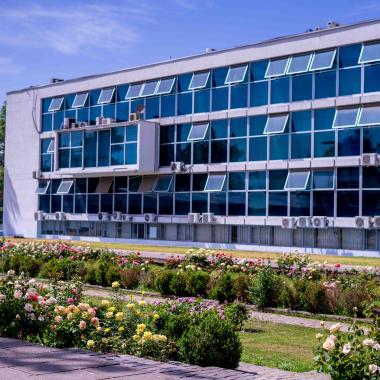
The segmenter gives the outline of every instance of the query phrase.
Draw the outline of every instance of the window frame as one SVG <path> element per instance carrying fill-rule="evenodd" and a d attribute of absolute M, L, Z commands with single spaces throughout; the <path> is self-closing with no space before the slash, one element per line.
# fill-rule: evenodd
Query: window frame
<path fill-rule="evenodd" d="M 288 114 L 279 116 L 268 115 L 266 123 L 263 131 L 263 135 L 267 135 L 278 134 L 284 133 L 286 126 L 289 120 L 289 112 Z M 278 117 L 284 117 L 282 116 L 286 116 L 286 117 L 285 121 L 283 125 L 283 129 L 280 131 L 271 132 L 267 132 L 267 129 L 269 121 L 272 117 L 272 119 Z"/>
<path fill-rule="evenodd" d="M 210 77 L 210 71 L 206 71 L 202 72 L 197 72 L 193 73 L 188 89 L 188 90 L 192 90 L 201 89 L 206 87 Z M 202 74 L 207 74 L 206 79 L 204 82 L 204 84 L 196 86 L 193 86 L 194 78 L 198 75 L 204 75 Z"/>
<path fill-rule="evenodd" d="M 373 43 L 363 44 L 361 50 L 358 61 L 358 64 L 364 64 L 368 63 L 379 62 L 380 60 L 380 55 L 378 59 L 365 60 L 364 62 L 362 59 L 363 53 L 365 49 L 366 46 L 377 45 L 379 46 L 379 51 L 380 49 L 380 41 Z"/>
<path fill-rule="evenodd" d="M 114 95 L 115 91 L 115 87 L 111 87 L 103 89 L 102 89 L 99 95 L 97 103 L 98 105 L 101 104 L 107 104 L 111 102 L 112 98 Z M 101 100 L 103 93 L 107 90 L 112 90 L 111 94 L 108 100 L 100 101 L 100 98 Z"/>
<path fill-rule="evenodd" d="M 139 97 L 145 97 L 152 96 L 156 94 L 156 91 L 160 82 L 160 80 L 153 80 L 151 81 L 145 82 L 140 91 L 140 93 Z M 148 86 L 146 85 L 151 83 L 156 83 L 156 85 L 153 92 L 146 94 L 144 93 L 145 89 Z"/>
<path fill-rule="evenodd" d="M 126 100 L 138 98 L 140 97 L 143 90 L 145 86 L 145 82 L 141 82 L 143 83 L 139 83 L 131 84 L 129 87 L 124 100 Z M 130 92 L 133 87 L 138 87 L 136 86 L 140 86 L 140 90 L 137 96 L 129 96 Z"/>
<path fill-rule="evenodd" d="M 69 193 L 71 189 L 72 185 L 73 187 L 74 180 L 72 180 L 62 179 L 62 180 L 57 190 L 56 194 L 60 195 L 64 195 Z M 61 188 L 63 184 L 67 183 L 71 183 L 66 191 L 62 191 Z"/>
<path fill-rule="evenodd" d="M 192 125 L 189 132 L 187 139 L 187 141 L 202 141 L 205 139 L 210 123 L 208 122 L 205 123 L 193 124 Z M 190 138 L 191 135 L 194 128 L 203 126 L 206 126 L 203 135 L 203 137 L 195 138 Z"/>
<path fill-rule="evenodd" d="M 81 93 L 77 93 L 75 96 L 72 106 L 72 108 L 79 108 L 84 107 L 87 101 L 89 93 L 88 92 L 85 92 Z M 81 104 L 76 104 L 76 103 L 78 96 L 82 96 L 80 95 L 85 95 L 84 102 L 83 100 Z"/>
<path fill-rule="evenodd" d="M 267 65 L 266 71 L 264 77 L 268 79 L 269 78 L 273 78 L 282 76 L 286 75 L 290 62 L 291 58 L 290 57 L 286 57 L 284 58 L 280 58 L 270 59 Z M 269 75 L 268 73 L 270 69 L 271 63 L 274 62 L 281 61 L 285 61 L 286 59 L 286 63 L 284 69 L 282 73 L 278 73 L 273 75 Z"/>
<path fill-rule="evenodd" d="M 160 193 L 165 193 L 169 192 L 170 189 L 173 183 L 173 175 L 168 175 L 166 176 L 161 176 L 157 178 L 153 188 L 153 192 Z M 165 179 L 167 178 L 171 178 L 170 179 L 169 183 L 166 189 L 158 190 L 157 191 L 157 186 L 160 180 Z"/>
<path fill-rule="evenodd" d="M 51 154 L 55 153 L 55 140 L 56 139 L 52 138 L 47 148 L 46 153 L 42 153 L 45 154 Z M 53 146 L 53 147 L 50 146 L 54 145 Z"/>
<path fill-rule="evenodd" d="M 312 60 L 309 67 L 309 71 L 315 71 L 331 69 L 333 65 L 337 53 L 337 49 L 335 48 L 334 50 L 330 50 L 320 51 L 314 52 Z M 319 54 L 327 53 L 328 52 L 333 52 L 330 62 L 330 65 L 326 66 L 316 67 L 318 68 L 313 68 L 313 66 L 315 59 L 318 55 Z"/>
<path fill-rule="evenodd" d="M 369 106 L 367 107 L 361 107 L 360 115 L 359 116 L 357 120 L 357 126 L 369 126 L 380 125 L 380 106 Z M 364 114 L 366 110 L 371 108 L 374 109 L 378 109 L 379 113 L 379 118 L 378 122 L 366 123 L 361 123 L 361 119 L 364 111 Z"/>
<path fill-rule="evenodd" d="M 205 192 L 218 192 L 222 191 L 225 184 L 226 178 L 226 174 L 209 174 L 206 181 L 204 189 Z M 223 180 L 220 187 L 217 189 L 211 189 L 213 190 L 208 189 L 207 190 L 210 178 L 211 177 L 223 177 Z"/>
<path fill-rule="evenodd" d="M 286 72 L 286 74 L 296 74 L 308 72 L 314 55 L 314 53 L 307 53 L 309 54 L 304 54 L 292 56 L 290 58 Z M 307 57 L 305 56 L 309 56 L 309 59 L 307 63 L 306 69 L 303 70 L 291 71 L 290 70 L 293 60 L 294 59 L 296 59 L 300 57 Z"/>
<path fill-rule="evenodd" d="M 335 186 L 336 174 L 334 169 L 326 169 L 324 170 L 314 170 L 313 173 L 312 183 L 311 187 L 313 191 L 326 190 L 334 190 Z M 322 173 L 324 172 L 332 172 L 332 187 L 315 187 L 314 182 L 314 178 L 316 173 Z"/>
<path fill-rule="evenodd" d="M 244 64 L 246 65 L 232 66 L 230 66 L 226 75 L 225 83 L 223 84 L 227 85 L 230 84 L 239 83 L 243 82 L 246 76 L 248 68 L 248 64 Z M 228 80 L 231 71 L 236 68 L 243 68 L 241 67 L 245 67 L 244 73 L 241 79 L 239 80 L 233 80 L 235 81 Z"/>
<path fill-rule="evenodd" d="M 336 108 L 334 118 L 332 124 L 332 129 L 349 128 L 353 128 L 357 126 L 358 124 L 358 120 L 360 119 L 362 107 L 357 107 L 357 112 L 355 122 L 355 124 L 349 125 L 342 125 L 336 126 L 335 124 L 337 116 L 339 111 L 350 110 L 352 110 L 352 108 L 340 108 L 342 109 Z"/>
<path fill-rule="evenodd" d="M 53 97 L 51 101 L 48 110 L 48 112 L 52 112 L 59 111 L 61 110 L 64 99 L 64 96 L 61 96 L 57 97 Z M 59 106 L 55 106 L 53 109 L 52 106 L 54 101 L 58 100 L 59 99 L 60 99 Z"/>
<path fill-rule="evenodd" d="M 159 95 L 167 94 L 171 93 L 176 79 L 176 77 L 168 77 L 170 78 L 165 78 L 160 80 L 158 85 L 156 89 L 156 93 L 154 94 Z M 160 86 L 163 81 L 169 80 L 172 79 L 172 82 L 170 86 L 170 90 L 166 91 L 159 91 Z"/>
<path fill-rule="evenodd" d="M 310 175 L 311 171 L 309 170 L 307 171 L 289 171 L 284 185 L 284 189 L 282 190 L 291 191 L 306 190 L 310 177 Z M 294 173 L 307 173 L 306 179 L 304 187 L 291 187 L 291 189 L 288 185 L 289 179 L 292 174 L 296 174 Z"/>
<path fill-rule="evenodd" d="M 38 181 L 38 182 L 37 186 L 35 190 L 35 194 L 42 195 L 46 195 L 47 192 L 49 188 L 51 180 L 50 182 L 50 180 L 46 180 L 42 182 L 46 183 L 46 186 L 43 192 L 37 190 L 41 187 L 40 186 L 41 181 Z"/>

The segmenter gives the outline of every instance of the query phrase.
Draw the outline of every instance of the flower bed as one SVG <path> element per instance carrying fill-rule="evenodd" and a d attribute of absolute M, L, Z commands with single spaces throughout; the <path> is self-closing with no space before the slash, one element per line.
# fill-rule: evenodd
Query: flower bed
<path fill-rule="evenodd" d="M 172 359 L 205 366 L 214 365 L 233 369 L 238 365 L 241 353 L 241 346 L 237 331 L 248 314 L 245 306 L 241 304 L 221 305 L 217 302 L 204 301 L 192 298 L 181 299 L 166 303 L 147 304 L 143 300 L 138 303 L 132 300 L 126 305 L 120 301 L 119 282 L 113 282 L 114 296 L 112 301 L 103 300 L 98 304 L 82 302 L 81 284 L 77 283 L 46 285 L 20 277 L 15 277 L 12 272 L 0 284 L 0 336 L 16 337 L 56 347 L 70 347 L 87 348 L 95 351 L 124 353 L 162 360 Z"/>
<path fill-rule="evenodd" d="M 365 305 L 380 297 L 380 289 L 378 277 L 375 269 L 369 268 L 365 271 L 338 272 L 339 264 L 332 268 L 318 262 L 312 262 L 307 255 L 288 254 L 280 255 L 276 262 L 276 268 L 271 268 L 270 262 L 261 260 L 237 260 L 224 254 L 202 249 L 198 250 L 190 250 L 185 259 L 175 256 L 170 257 L 164 265 L 158 265 L 135 254 L 128 256 L 119 256 L 108 250 L 74 247 L 68 244 L 31 243 L 5 244 L 0 254 L 0 269 L 3 273 L 9 270 L 39 277 L 64 280 L 71 280 L 79 276 L 86 283 L 108 286 L 114 281 L 119 281 L 122 287 L 130 289 L 137 288 L 158 291 L 164 295 L 189 296 L 204 296 L 222 301 L 232 302 L 236 299 L 254 303 L 260 308 L 271 307 L 279 307 L 316 313 L 351 315 L 354 307 L 358 308 L 358 312 L 361 316 Z"/>

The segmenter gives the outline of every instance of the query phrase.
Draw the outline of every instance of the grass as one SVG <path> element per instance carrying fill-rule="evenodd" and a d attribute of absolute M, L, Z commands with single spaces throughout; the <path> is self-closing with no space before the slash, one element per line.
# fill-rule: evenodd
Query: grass
<path fill-rule="evenodd" d="M 106 248 L 110 249 L 134 251 L 161 252 L 175 254 L 186 254 L 190 247 L 163 246 L 135 244 L 119 243 L 90 242 L 80 241 L 73 241 L 73 244 L 80 246 L 85 246 L 89 245 L 95 248 Z M 345 265 L 372 266 L 380 266 L 380 258 L 362 257 L 349 257 L 325 255 L 311 255 L 312 260 L 334 264 L 339 263 Z M 276 259 L 280 253 L 233 250 L 221 249 L 223 250 L 218 250 L 238 258 L 263 259 Z M 12 241 L 41 241 L 44 239 L 22 239 L 12 238 L 5 240 Z"/>
<path fill-rule="evenodd" d="M 245 332 L 240 334 L 243 347 L 243 352 L 241 361 L 257 365 L 265 366 L 295 372 L 304 372 L 313 370 L 313 350 L 317 343 L 315 336 L 317 330 L 310 328 L 296 326 L 251 320 L 244 326 L 255 332 L 249 333 Z"/>

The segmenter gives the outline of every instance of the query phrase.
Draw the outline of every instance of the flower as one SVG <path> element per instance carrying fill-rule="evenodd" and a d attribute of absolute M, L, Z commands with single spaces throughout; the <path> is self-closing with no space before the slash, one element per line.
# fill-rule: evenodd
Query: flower
<path fill-rule="evenodd" d="M 326 351 L 331 351 L 335 348 L 335 344 L 334 340 L 329 337 L 325 340 L 325 341 L 322 346 Z"/>
<path fill-rule="evenodd" d="M 128 309 L 130 309 L 134 308 L 135 304 L 132 303 L 128 303 L 127 306 Z"/>
<path fill-rule="evenodd" d="M 104 306 L 108 306 L 110 303 L 110 301 L 105 299 L 104 298 L 101 302 L 101 305 Z"/>
<path fill-rule="evenodd" d="M 111 311 L 106 313 L 106 318 L 111 319 L 113 316 L 113 312 Z"/>
<path fill-rule="evenodd" d="M 139 305 L 142 306 L 146 305 L 146 302 L 145 301 L 141 301 L 140 300 Z"/>
<path fill-rule="evenodd" d="M 120 283 L 117 281 L 113 281 L 111 287 L 116 289 L 120 287 Z"/>
<path fill-rule="evenodd" d="M 158 318 L 160 317 L 158 313 L 155 313 L 153 316 L 154 320 L 160 319 Z"/>
<path fill-rule="evenodd" d="M 144 325 L 146 324 L 138 324 L 137 327 L 136 331 L 138 335 L 139 334 L 140 334 L 144 332 L 146 326 Z"/>
<path fill-rule="evenodd" d="M 28 303 L 26 304 L 25 304 L 24 308 L 27 312 L 31 312 L 33 311 L 33 307 L 32 304 Z"/>
<path fill-rule="evenodd" d="M 346 345 L 345 343 L 342 349 L 342 351 L 344 355 L 348 355 L 349 354 L 351 350 L 351 346 L 350 343 L 347 343 Z"/>
<path fill-rule="evenodd" d="M 321 339 L 323 336 L 323 334 L 319 333 L 316 334 L 316 339 Z"/>
<path fill-rule="evenodd" d="M 108 338 L 103 337 L 101 341 L 102 341 L 103 344 L 108 344 Z"/>
<path fill-rule="evenodd" d="M 17 299 L 21 299 L 23 295 L 22 291 L 20 290 L 16 290 L 14 293 L 14 298 Z"/>
<path fill-rule="evenodd" d="M 56 316 L 54 320 L 56 321 L 54 322 L 58 324 L 62 322 L 62 317 L 58 315 L 59 316 Z"/>
<path fill-rule="evenodd" d="M 136 335 L 138 334 L 134 335 L 133 334 L 133 338 L 132 336 L 133 341 L 137 341 L 140 340 L 140 335 Z"/>
<path fill-rule="evenodd" d="M 117 314 L 116 312 L 115 319 L 116 321 L 120 321 L 122 320 L 124 315 L 123 312 L 118 312 Z"/>
<path fill-rule="evenodd" d="M 74 319 L 74 314 L 71 312 L 70 311 L 67 315 L 67 320 L 69 320 L 70 321 Z"/>
<path fill-rule="evenodd" d="M 125 327 L 124 326 L 120 326 L 118 329 L 119 332 L 121 333 L 125 331 Z"/>
<path fill-rule="evenodd" d="M 371 374 L 373 374 L 377 372 L 378 370 L 378 366 L 375 364 L 370 364 L 369 366 L 369 370 Z"/>
<path fill-rule="evenodd" d="M 341 323 L 337 323 L 337 324 L 332 325 L 329 330 L 330 330 L 330 333 L 335 333 L 339 331 L 340 331 L 341 327 L 342 327 Z"/>
<path fill-rule="evenodd" d="M 86 325 L 87 326 L 85 321 L 83 320 L 81 320 L 79 324 L 79 328 L 82 330 L 86 329 Z"/>
<path fill-rule="evenodd" d="M 380 351 L 380 344 L 378 343 L 376 343 L 372 348 L 377 351 Z"/>
<path fill-rule="evenodd" d="M 371 347 L 375 346 L 377 342 L 372 339 L 367 338 L 367 339 L 364 340 L 363 343 L 364 346 Z"/>
<path fill-rule="evenodd" d="M 96 317 L 92 317 L 90 323 L 92 326 L 98 326 L 99 324 L 99 319 Z"/>
<path fill-rule="evenodd" d="M 112 306 L 113 307 L 110 307 L 108 308 L 108 312 L 115 312 L 116 310 L 116 308 Z"/>
<path fill-rule="evenodd" d="M 88 349 L 92 349 L 94 347 L 95 343 L 93 340 L 88 340 L 86 345 Z"/>
<path fill-rule="evenodd" d="M 151 340 L 153 336 L 153 334 L 151 332 L 147 331 L 145 333 L 144 331 L 143 338 L 143 339 L 147 340 Z"/>

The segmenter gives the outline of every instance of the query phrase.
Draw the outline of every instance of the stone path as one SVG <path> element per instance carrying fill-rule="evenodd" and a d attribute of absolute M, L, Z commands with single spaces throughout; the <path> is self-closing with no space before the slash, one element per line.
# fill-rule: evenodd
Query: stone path
<path fill-rule="evenodd" d="M 61 350 L 28 343 L 23 341 L 7 338 L 0 338 L 0 380 L 22 380 L 31 378 L 45 380 L 63 379 L 78 380 L 122 379 L 139 380 L 174 380 L 186 378 L 200 380 L 204 379 L 259 380 L 326 380 L 330 377 L 312 372 L 300 374 L 246 364 L 241 364 L 237 370 L 230 370 L 214 367 L 201 367 L 174 362 L 163 363 L 151 360 L 125 355 L 109 355 L 97 354 L 90 351 L 74 349 Z"/>

